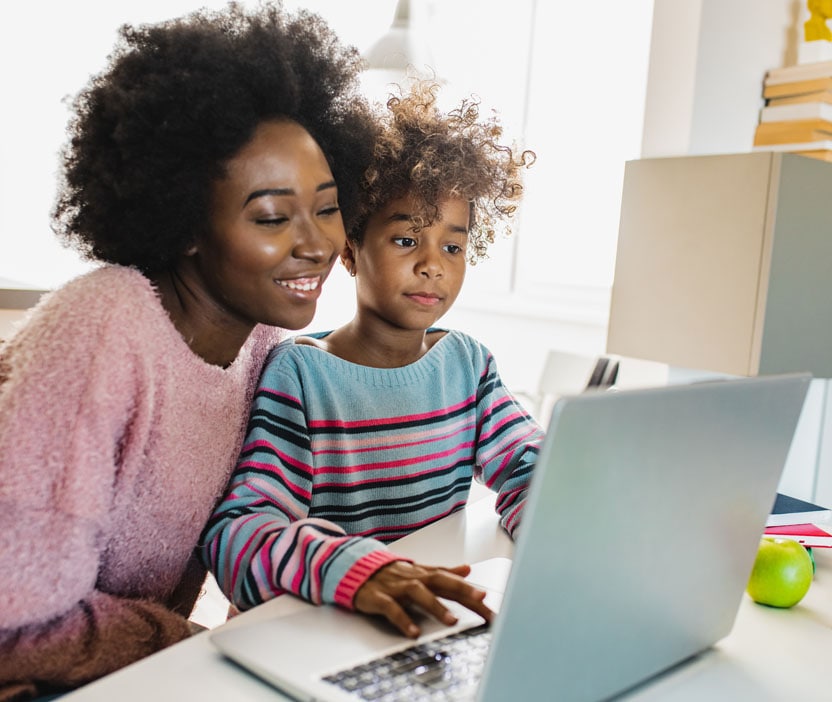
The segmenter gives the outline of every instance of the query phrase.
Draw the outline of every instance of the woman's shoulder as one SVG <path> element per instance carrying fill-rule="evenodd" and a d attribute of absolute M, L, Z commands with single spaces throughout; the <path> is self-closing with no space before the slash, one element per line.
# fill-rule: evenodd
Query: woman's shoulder
<path fill-rule="evenodd" d="M 86 273 L 45 294 L 8 341 L 8 350 L 10 354 L 16 349 L 28 353 L 50 348 L 68 353 L 74 348 L 76 358 L 82 356 L 91 348 L 101 351 L 117 338 L 136 340 L 158 338 L 165 322 L 166 315 L 150 281 L 138 271 L 124 267 L 107 265 Z"/>
<path fill-rule="evenodd" d="M 115 306 L 128 306 L 135 309 L 137 313 L 149 306 L 155 312 L 161 309 L 154 287 L 150 280 L 136 269 L 115 265 L 105 265 L 94 269 L 71 280 L 43 297 L 39 306 L 60 307 L 76 307 L 79 312 L 94 309 L 111 309 Z"/>

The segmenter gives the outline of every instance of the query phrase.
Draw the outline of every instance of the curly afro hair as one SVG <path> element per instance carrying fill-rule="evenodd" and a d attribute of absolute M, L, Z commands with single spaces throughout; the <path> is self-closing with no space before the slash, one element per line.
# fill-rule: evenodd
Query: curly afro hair
<path fill-rule="evenodd" d="M 123 26 L 106 70 L 94 77 L 74 101 L 68 142 L 62 154 L 63 178 L 52 215 L 54 232 L 89 259 L 132 266 L 148 274 L 168 269 L 209 226 L 211 183 L 224 175 L 225 164 L 251 137 L 256 127 L 265 120 L 287 118 L 301 124 L 317 140 L 327 158 L 339 188 L 339 203 L 348 229 L 355 218 L 360 178 L 371 161 L 377 126 L 367 102 L 359 93 L 360 56 L 355 48 L 343 45 L 320 17 L 305 11 L 287 14 L 279 2 L 248 10 L 233 2 L 220 11 L 202 10 L 158 25 Z"/>
<path fill-rule="evenodd" d="M 430 224 L 437 215 L 439 200 L 450 196 L 462 198 L 470 203 L 470 221 L 467 258 L 472 265 L 486 256 L 489 244 L 493 243 L 498 234 L 510 234 L 510 220 L 522 195 L 521 170 L 534 162 L 536 154 L 527 150 L 520 152 L 507 145 L 500 144 L 502 129 L 495 116 L 481 120 L 478 100 L 464 100 L 459 107 L 443 115 L 437 106 L 438 83 L 422 80 L 414 82 L 408 94 L 391 97 L 387 103 L 387 112 L 381 116 L 382 129 L 376 142 L 374 162 L 364 174 L 357 224 L 349 232 L 350 239 L 360 244 L 369 217 L 393 199 L 409 195 L 417 204 L 412 223 L 416 229 Z"/>

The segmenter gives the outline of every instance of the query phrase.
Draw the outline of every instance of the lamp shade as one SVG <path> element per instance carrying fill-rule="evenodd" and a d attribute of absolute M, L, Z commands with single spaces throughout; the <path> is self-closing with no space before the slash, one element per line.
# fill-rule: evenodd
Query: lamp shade
<path fill-rule="evenodd" d="M 423 42 L 418 41 L 411 27 L 409 0 L 398 0 L 393 21 L 387 32 L 376 41 L 364 54 L 368 70 L 400 71 L 404 72 L 416 61 L 426 58 L 424 51 Z"/>
<path fill-rule="evenodd" d="M 609 353 L 665 363 L 672 366 L 737 375 L 752 375 L 807 370 L 817 377 L 832 378 L 832 164 L 790 153 L 758 152 L 753 153 L 645 159 L 626 163 L 617 253 L 606 348 Z"/>
<path fill-rule="evenodd" d="M 367 95 L 384 103 L 395 86 L 407 88 L 413 80 L 420 78 L 429 78 L 438 79 L 435 69 L 433 57 L 424 33 L 419 31 L 412 19 L 409 0 L 398 0 L 393 21 L 386 33 L 373 43 L 363 54 L 365 69 L 361 78 L 364 91 Z"/>

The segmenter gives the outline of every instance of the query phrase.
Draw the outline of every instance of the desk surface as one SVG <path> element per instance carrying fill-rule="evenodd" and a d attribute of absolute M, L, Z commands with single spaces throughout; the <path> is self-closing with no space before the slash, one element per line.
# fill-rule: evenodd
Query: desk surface
<path fill-rule="evenodd" d="M 832 700 L 832 681 L 827 673 L 832 645 L 832 549 L 816 549 L 817 570 L 815 581 L 803 601 L 791 610 L 778 610 L 754 604 L 745 594 L 733 631 L 714 648 L 629 694 L 626 700 L 653 701 L 730 701 L 780 702 Z M 286 698 L 223 658 L 213 649 L 206 631 L 64 697 L 67 702 L 124 702 L 152 700 L 158 702 L 197 699 L 201 701 L 272 702 Z M 491 497 L 470 504 L 466 510 L 398 541 L 395 551 L 421 562 L 447 566 L 478 561 L 495 556 L 511 556 L 513 545 L 498 525 Z M 230 627 L 289 613 L 305 605 L 292 597 L 281 597 L 231 619 L 225 626 Z"/>

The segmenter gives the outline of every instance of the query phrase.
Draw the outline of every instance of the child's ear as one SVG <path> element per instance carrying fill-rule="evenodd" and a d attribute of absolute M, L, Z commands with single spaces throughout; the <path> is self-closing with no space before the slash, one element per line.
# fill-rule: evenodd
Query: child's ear
<path fill-rule="evenodd" d="M 340 259 L 342 264 L 350 275 L 350 276 L 355 277 L 356 273 L 356 261 L 354 253 L 354 249 L 355 243 L 348 239 L 340 255 Z"/>

